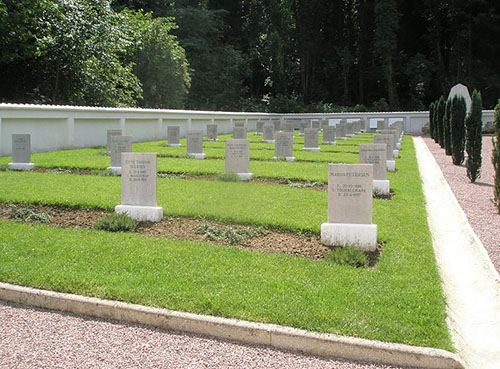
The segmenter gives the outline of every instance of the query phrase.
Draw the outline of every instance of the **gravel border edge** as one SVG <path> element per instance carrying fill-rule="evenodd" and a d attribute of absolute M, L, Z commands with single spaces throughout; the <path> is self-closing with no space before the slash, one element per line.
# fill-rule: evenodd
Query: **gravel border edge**
<path fill-rule="evenodd" d="M 185 332 L 248 344 L 260 345 L 317 356 L 402 366 L 435 369 L 463 369 L 464 365 L 457 355 L 445 350 L 376 341 L 330 334 L 323 334 L 282 326 L 201 315 L 95 298 L 31 288 L 0 282 L 0 299 L 18 304 L 79 314 L 87 316 L 150 326 L 166 330 Z"/>

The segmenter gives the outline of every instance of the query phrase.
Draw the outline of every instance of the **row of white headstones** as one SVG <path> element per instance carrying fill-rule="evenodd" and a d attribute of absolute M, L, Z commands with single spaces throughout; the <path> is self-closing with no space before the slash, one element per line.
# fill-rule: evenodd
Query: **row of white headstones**
<path fill-rule="evenodd" d="M 374 190 L 382 194 L 389 194 L 390 183 L 386 178 L 386 170 L 395 170 L 394 157 L 398 157 L 398 149 L 392 149 L 400 146 L 403 133 L 402 124 L 397 123 L 386 130 L 382 130 L 380 135 L 374 136 L 375 144 L 360 144 L 359 164 L 328 164 L 328 222 L 321 225 L 321 242 L 326 245 L 339 246 L 354 246 L 361 249 L 371 251 L 376 250 L 377 240 L 377 225 L 372 224 L 372 195 Z M 108 148 L 111 155 L 111 166 L 107 168 L 121 174 L 121 205 L 115 206 L 115 212 L 128 214 L 131 218 L 141 221 L 151 221 L 156 222 L 162 219 L 163 209 L 157 206 L 156 187 L 157 170 L 156 161 L 157 153 L 132 153 L 132 136 L 120 136 L 118 130 L 108 130 Z M 253 177 L 249 170 L 249 140 L 240 138 L 226 140 L 225 145 L 226 173 L 236 173 L 242 180 L 249 180 Z M 15 170 L 30 170 L 35 166 L 31 161 L 31 138 L 29 134 L 14 134 L 12 138 L 13 160 L 9 167 Z M 293 132 L 277 132 L 276 137 L 276 151 L 283 140 L 288 148 L 281 152 L 293 151 Z M 186 146 L 190 146 L 190 136 L 188 131 Z M 196 141 L 203 141 L 198 132 L 195 137 Z M 312 128 L 318 135 L 318 129 Z"/>

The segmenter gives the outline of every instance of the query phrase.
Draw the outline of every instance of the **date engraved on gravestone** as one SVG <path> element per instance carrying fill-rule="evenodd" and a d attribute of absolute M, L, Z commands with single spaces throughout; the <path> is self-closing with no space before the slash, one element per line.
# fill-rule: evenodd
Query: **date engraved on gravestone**
<path fill-rule="evenodd" d="M 31 159 L 31 134 L 12 134 L 12 163 L 30 163 Z"/>
<path fill-rule="evenodd" d="M 372 202 L 373 180 L 373 165 L 369 164 L 329 164 L 328 191 L 328 223 L 372 224 Z"/>
<path fill-rule="evenodd" d="M 156 153 L 122 153 L 122 205 L 147 206 L 156 206 Z"/>
<path fill-rule="evenodd" d="M 111 167 L 121 167 L 121 154 L 125 152 L 132 152 L 132 136 L 111 136 L 110 143 Z"/>
<path fill-rule="evenodd" d="M 179 145 L 180 143 L 180 126 L 168 126 L 167 129 L 167 141 L 169 145 Z"/>
<path fill-rule="evenodd" d="M 387 145 L 384 143 L 381 144 L 360 144 L 359 153 L 359 160 L 360 164 L 373 164 L 373 180 L 386 180 L 386 161 L 387 153 L 386 155 Z"/>
<path fill-rule="evenodd" d="M 227 139 L 225 146 L 225 168 L 227 173 L 249 173 L 249 141 L 246 139 Z"/>

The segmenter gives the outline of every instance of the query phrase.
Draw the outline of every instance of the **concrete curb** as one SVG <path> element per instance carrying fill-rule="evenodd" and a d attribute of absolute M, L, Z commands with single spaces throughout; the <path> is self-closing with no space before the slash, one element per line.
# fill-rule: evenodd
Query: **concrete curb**
<path fill-rule="evenodd" d="M 167 310 L 126 303 L 23 287 L 0 282 L 0 300 L 41 308 L 51 309 L 100 318 L 139 324 L 170 330 L 186 332 L 249 344 L 269 346 L 279 349 L 319 356 L 402 366 L 439 369 L 460 369 L 465 368 L 456 355 L 444 350 L 367 340 L 358 338 L 308 332 L 303 330 L 275 325 L 243 321 Z"/>

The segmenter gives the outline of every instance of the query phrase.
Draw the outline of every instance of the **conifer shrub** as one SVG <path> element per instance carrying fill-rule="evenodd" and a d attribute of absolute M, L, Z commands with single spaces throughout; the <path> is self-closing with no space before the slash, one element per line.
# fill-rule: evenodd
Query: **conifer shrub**
<path fill-rule="evenodd" d="M 430 136 L 433 140 L 435 137 L 435 121 L 434 116 L 435 110 L 435 106 L 434 102 L 432 102 L 429 107 L 429 130 Z"/>
<path fill-rule="evenodd" d="M 492 161 L 494 169 L 494 191 L 493 202 L 499 214 L 500 212 L 500 99 L 495 107 L 494 120 L 494 124 L 495 132 L 492 138 L 493 146 L 492 157 Z"/>
<path fill-rule="evenodd" d="M 450 127 L 451 109 L 451 99 L 449 99 L 448 101 L 447 99 L 445 106 L 445 110 L 443 120 L 443 127 L 442 136 L 443 146 L 445 150 L 446 155 L 450 155 L 452 154 L 451 133 Z"/>
<path fill-rule="evenodd" d="M 465 99 L 461 96 L 457 96 L 453 97 L 451 104 L 451 114 L 449 123 L 450 129 L 451 142 L 452 150 L 452 161 L 454 165 L 460 165 L 464 162 L 465 156 L 465 129 L 466 107 Z"/>
<path fill-rule="evenodd" d="M 482 101 L 480 92 L 474 89 L 472 96 L 472 100 L 471 109 L 466 119 L 466 143 L 467 161 L 466 159 L 467 176 L 473 184 L 481 174 L 482 158 L 481 154 L 482 150 Z"/>
<path fill-rule="evenodd" d="M 445 114 L 446 102 L 443 96 L 442 95 L 438 101 L 437 100 L 436 107 L 436 116 L 437 126 L 436 139 L 436 143 L 439 143 L 441 147 L 444 147 L 443 131 L 444 129 L 444 118 Z"/>

